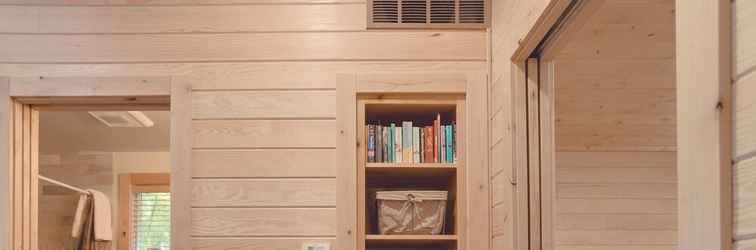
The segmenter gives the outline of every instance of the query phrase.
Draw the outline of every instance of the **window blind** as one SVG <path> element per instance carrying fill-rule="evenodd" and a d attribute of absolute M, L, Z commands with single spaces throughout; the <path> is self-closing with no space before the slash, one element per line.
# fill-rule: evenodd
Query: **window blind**
<path fill-rule="evenodd" d="M 133 235 L 132 240 L 134 241 L 132 245 L 135 250 L 170 250 L 170 193 L 156 192 L 139 192 L 134 195 L 132 214 Z"/>

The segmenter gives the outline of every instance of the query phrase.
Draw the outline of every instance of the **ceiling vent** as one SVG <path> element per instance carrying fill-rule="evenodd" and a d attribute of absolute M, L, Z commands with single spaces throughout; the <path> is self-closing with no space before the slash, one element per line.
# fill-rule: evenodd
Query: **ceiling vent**
<path fill-rule="evenodd" d="M 487 11 L 490 7 L 490 0 L 368 0 L 368 26 L 372 28 L 486 28 L 488 23 Z"/>
<path fill-rule="evenodd" d="M 154 122 L 142 112 L 138 111 L 90 111 L 89 114 L 102 123 L 109 127 L 150 127 L 154 126 Z"/>

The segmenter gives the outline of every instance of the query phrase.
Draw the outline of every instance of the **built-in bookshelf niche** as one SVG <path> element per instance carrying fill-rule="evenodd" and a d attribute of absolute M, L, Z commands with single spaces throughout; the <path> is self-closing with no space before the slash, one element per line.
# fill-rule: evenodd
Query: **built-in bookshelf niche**
<path fill-rule="evenodd" d="M 358 147 L 358 221 L 360 230 L 358 234 L 358 244 L 361 250 L 428 249 L 445 250 L 463 250 L 459 233 L 464 225 L 464 218 L 458 215 L 464 203 L 464 156 L 464 97 L 451 96 L 447 98 L 432 97 L 427 99 L 419 98 L 410 98 L 376 99 L 366 98 L 358 99 L 359 144 L 365 147 Z M 445 216 L 445 223 L 441 233 L 434 235 L 389 235 L 380 234 L 377 211 L 376 191 L 405 191 L 407 190 L 425 190 L 444 191 L 448 192 Z M 404 140 L 409 135 L 412 140 Z M 399 139 L 402 145 L 396 145 Z M 387 147 L 388 142 L 395 143 Z M 407 152 L 407 146 L 413 149 Z"/>

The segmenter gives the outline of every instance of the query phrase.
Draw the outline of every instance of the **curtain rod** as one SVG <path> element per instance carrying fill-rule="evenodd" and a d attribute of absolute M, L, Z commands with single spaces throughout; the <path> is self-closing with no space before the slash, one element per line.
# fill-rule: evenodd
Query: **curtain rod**
<path fill-rule="evenodd" d="M 75 191 L 84 194 L 90 194 L 90 193 L 82 189 L 69 185 L 53 179 L 40 175 L 38 175 L 38 178 L 46 181 Z"/>

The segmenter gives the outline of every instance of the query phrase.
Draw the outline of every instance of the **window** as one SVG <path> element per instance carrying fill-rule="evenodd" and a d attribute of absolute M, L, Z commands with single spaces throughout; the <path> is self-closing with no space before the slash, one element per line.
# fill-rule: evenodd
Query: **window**
<path fill-rule="evenodd" d="M 479 29 L 486 28 L 489 22 L 488 11 L 490 8 L 490 0 L 368 0 L 368 28 L 452 28 L 456 29 L 461 28 Z"/>
<path fill-rule="evenodd" d="M 171 202 L 169 187 L 169 174 L 121 174 L 119 178 L 119 215 L 120 235 L 118 245 L 118 250 L 170 250 L 170 234 L 171 228 L 170 224 Z"/>

